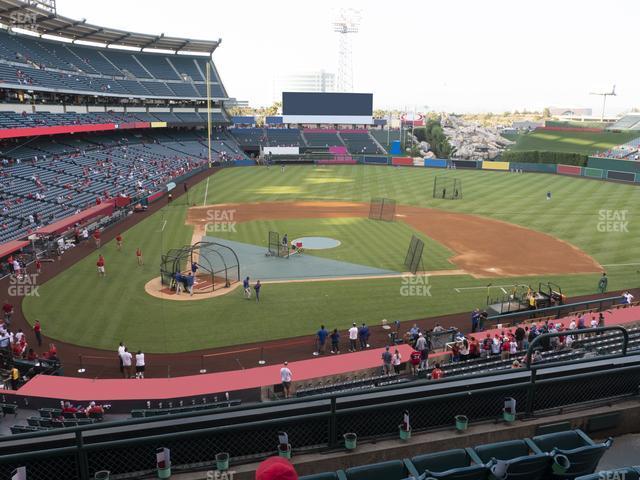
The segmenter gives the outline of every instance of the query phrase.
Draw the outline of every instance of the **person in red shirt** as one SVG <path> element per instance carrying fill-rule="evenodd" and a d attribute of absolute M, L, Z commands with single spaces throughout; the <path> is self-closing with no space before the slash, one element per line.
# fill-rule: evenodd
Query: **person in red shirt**
<path fill-rule="evenodd" d="M 2 309 L 4 317 L 4 321 L 6 325 L 10 325 L 11 323 L 11 319 L 14 312 L 13 304 L 9 303 L 9 302 L 8 298 L 3 305 Z"/>
<path fill-rule="evenodd" d="M 40 320 L 36 320 L 33 328 L 34 334 L 35 336 L 39 347 L 42 346 L 41 325 L 39 321 Z"/>
<path fill-rule="evenodd" d="M 41 273 L 41 269 L 42 265 L 40 259 L 36 259 L 35 266 L 37 275 Z"/>
<path fill-rule="evenodd" d="M 99 229 L 96 229 L 93 233 L 93 237 L 95 242 L 96 248 L 100 248 L 101 244 L 101 233 Z"/>
<path fill-rule="evenodd" d="M 98 261 L 96 263 L 98 274 L 101 278 L 105 276 L 106 275 L 105 268 L 105 261 L 103 256 L 99 255 Z"/>
<path fill-rule="evenodd" d="M 119 234 L 116 236 L 116 240 L 117 250 L 120 251 L 121 251 L 122 245 L 122 241 L 123 239 L 121 234 Z"/>
<path fill-rule="evenodd" d="M 143 255 L 141 249 L 138 247 L 136 251 L 137 262 L 138 266 L 143 266 L 144 262 L 143 261 Z"/>
<path fill-rule="evenodd" d="M 65 402 L 64 407 L 62 410 L 62 413 L 78 413 L 78 409 L 70 404 L 70 402 Z"/>
<path fill-rule="evenodd" d="M 444 373 L 440 368 L 440 364 L 436 362 L 435 368 L 432 370 L 431 375 L 431 380 L 435 380 L 443 378 L 444 374 Z"/>
<path fill-rule="evenodd" d="M 417 375 L 418 375 L 419 367 L 421 359 L 421 353 L 418 351 L 413 351 L 410 355 L 410 362 L 412 374 Z"/>

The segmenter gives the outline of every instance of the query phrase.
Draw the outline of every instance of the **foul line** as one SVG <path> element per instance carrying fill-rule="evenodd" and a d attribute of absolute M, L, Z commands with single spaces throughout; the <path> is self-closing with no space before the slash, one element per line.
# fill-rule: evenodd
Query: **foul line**
<path fill-rule="evenodd" d="M 488 287 L 486 286 L 477 286 L 473 287 L 462 287 L 454 288 L 454 289 L 457 293 L 461 293 L 462 290 L 464 290 L 487 289 Z M 503 287 L 513 287 L 513 285 L 492 285 L 489 287 L 501 288 L 504 293 L 508 293 L 509 292 L 505 291 Z"/>
<path fill-rule="evenodd" d="M 601 265 L 604 267 L 608 267 L 627 266 L 640 266 L 640 263 L 627 263 L 623 264 L 609 264 Z"/>
<path fill-rule="evenodd" d="M 165 227 L 166 227 L 167 222 L 166 218 L 163 223 L 162 228 L 161 227 L 160 232 L 163 232 Z"/>
<path fill-rule="evenodd" d="M 206 206 L 208 192 L 209 182 L 210 177 L 208 177 L 206 183 L 205 191 L 204 195 L 203 206 Z"/>

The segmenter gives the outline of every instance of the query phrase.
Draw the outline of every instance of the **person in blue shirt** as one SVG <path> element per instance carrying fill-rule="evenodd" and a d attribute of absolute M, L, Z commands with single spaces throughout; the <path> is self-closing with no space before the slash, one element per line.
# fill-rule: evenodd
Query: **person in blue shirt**
<path fill-rule="evenodd" d="M 184 284 L 184 276 L 180 273 L 182 272 L 176 272 L 174 276 L 175 282 L 175 287 L 176 295 L 179 295 L 183 288 Z"/>
<path fill-rule="evenodd" d="M 191 272 L 194 277 L 195 277 L 198 269 L 199 268 L 197 263 L 196 262 L 192 262 L 191 265 Z"/>
<path fill-rule="evenodd" d="M 480 314 L 479 309 L 476 308 L 473 312 L 471 317 L 472 323 L 472 327 L 471 332 L 474 333 L 477 331 L 480 323 Z"/>
<path fill-rule="evenodd" d="M 338 354 L 340 353 L 339 346 L 340 335 L 337 329 L 334 329 L 330 336 L 331 340 L 331 353 L 334 354 Z"/>
<path fill-rule="evenodd" d="M 248 275 L 243 281 L 244 294 L 246 299 L 250 299 L 251 295 L 250 278 Z"/>
<path fill-rule="evenodd" d="M 358 335 L 360 343 L 360 348 L 363 350 L 369 347 L 369 343 L 368 342 L 370 334 L 370 332 L 368 327 L 364 322 L 360 328 L 359 327 Z"/>
<path fill-rule="evenodd" d="M 317 346 L 317 350 L 314 355 L 325 354 L 325 346 L 327 338 L 329 334 L 324 325 L 321 326 L 316 335 Z"/>
<path fill-rule="evenodd" d="M 186 288 L 191 296 L 193 295 L 193 290 L 194 282 L 195 278 L 191 272 L 189 272 L 187 276 L 184 277 Z"/>

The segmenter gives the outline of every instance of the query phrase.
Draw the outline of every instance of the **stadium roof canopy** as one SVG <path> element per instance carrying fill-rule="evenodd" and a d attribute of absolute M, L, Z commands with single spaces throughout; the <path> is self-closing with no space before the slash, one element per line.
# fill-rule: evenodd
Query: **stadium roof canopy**
<path fill-rule="evenodd" d="M 20 28 L 33 31 L 39 35 L 45 35 L 78 41 L 91 42 L 112 46 L 128 47 L 142 50 L 152 49 L 205 54 L 210 54 L 220 45 L 221 40 L 214 41 L 169 37 L 163 34 L 155 35 L 130 32 L 88 24 L 85 19 L 75 20 L 58 15 L 54 10 L 49 10 L 42 7 L 42 2 L 30 0 L 0 0 L 0 22 L 12 28 Z"/>

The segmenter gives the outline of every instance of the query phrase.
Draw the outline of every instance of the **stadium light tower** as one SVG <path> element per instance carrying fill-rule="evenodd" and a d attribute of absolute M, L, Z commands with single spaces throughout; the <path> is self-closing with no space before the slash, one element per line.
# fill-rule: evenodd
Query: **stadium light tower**
<path fill-rule="evenodd" d="M 601 122 L 604 122 L 605 109 L 607 97 L 610 96 L 617 96 L 616 92 L 615 91 L 615 86 L 614 84 L 611 92 L 590 92 L 590 95 L 595 95 L 604 97 L 603 98 L 603 103 L 601 117 Z"/>
<path fill-rule="evenodd" d="M 339 48 L 338 67 L 337 90 L 340 92 L 349 92 L 353 91 L 353 70 L 352 53 L 351 34 L 358 33 L 361 16 L 360 11 L 353 9 L 340 9 L 333 24 L 333 31 L 339 34 Z"/>

